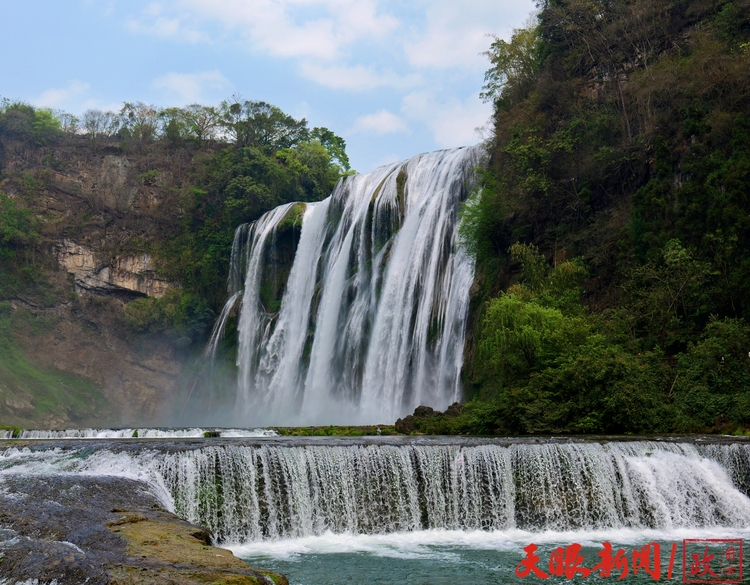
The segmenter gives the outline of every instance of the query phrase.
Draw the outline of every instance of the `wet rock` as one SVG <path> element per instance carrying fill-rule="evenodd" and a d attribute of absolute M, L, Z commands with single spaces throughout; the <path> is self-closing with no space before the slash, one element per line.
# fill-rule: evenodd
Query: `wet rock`
<path fill-rule="evenodd" d="M 146 484 L 125 478 L 103 477 L 30 475 L 5 477 L 0 489 L 0 579 L 12 582 L 35 580 L 63 585 L 84 583 L 121 584 L 135 583 L 148 584 L 224 582 L 242 584 L 287 584 L 284 576 L 251 568 L 227 550 L 210 546 L 211 536 L 207 530 L 183 521 L 163 509 Z"/>

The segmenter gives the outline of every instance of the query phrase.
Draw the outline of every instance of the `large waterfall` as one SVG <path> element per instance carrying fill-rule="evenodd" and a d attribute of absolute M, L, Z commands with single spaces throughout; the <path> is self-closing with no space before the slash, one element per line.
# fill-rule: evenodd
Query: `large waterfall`
<path fill-rule="evenodd" d="M 460 376 L 473 263 L 457 241 L 459 207 L 471 189 L 482 148 L 472 147 L 431 153 L 342 180 L 329 198 L 317 203 L 283 205 L 236 231 L 229 287 L 230 298 L 217 323 L 208 351 L 212 354 L 234 304 L 240 301 L 237 415 L 251 424 L 346 424 L 391 422 L 422 404 L 444 408 L 461 397 Z"/>
<path fill-rule="evenodd" d="M 585 531 L 615 529 L 656 530 L 741 529 L 750 525 L 750 444 L 702 444 L 655 441 L 617 442 L 549 442 L 467 439 L 414 440 L 385 438 L 381 440 L 223 439 L 192 441 L 112 442 L 96 447 L 75 442 L 28 448 L 8 447 L 0 451 L 0 486 L 3 474 L 78 473 L 127 477 L 147 482 L 165 505 L 186 519 L 209 527 L 221 542 L 234 543 L 295 538 L 327 533 L 378 534 L 436 529 L 498 531 Z"/>

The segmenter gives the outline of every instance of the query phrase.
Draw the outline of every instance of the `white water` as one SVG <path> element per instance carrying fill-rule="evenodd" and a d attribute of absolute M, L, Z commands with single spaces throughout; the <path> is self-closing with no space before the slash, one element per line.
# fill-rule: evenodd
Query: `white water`
<path fill-rule="evenodd" d="M 281 540 L 292 546 L 307 546 L 311 538 L 334 539 L 334 535 L 362 536 L 412 534 L 398 538 L 430 540 L 446 534 L 448 539 L 469 538 L 478 531 L 495 534 L 495 538 L 521 541 L 531 533 L 556 538 L 569 533 L 597 539 L 597 534 L 617 534 L 620 542 L 627 534 L 644 535 L 652 531 L 674 534 L 680 531 L 733 532 L 750 527 L 750 501 L 735 478 L 746 476 L 750 445 L 698 445 L 649 442 L 615 443 L 515 444 L 506 446 L 468 441 L 439 445 L 361 443 L 349 445 L 285 445 L 283 440 L 251 445 L 220 444 L 185 450 L 159 449 L 159 444 L 130 444 L 117 452 L 112 445 L 94 451 L 70 449 L 38 450 L 11 448 L 0 451 L 0 483 L 3 474 L 77 473 L 126 477 L 147 482 L 164 505 L 187 520 L 207 526 L 222 542 L 235 544 Z"/>
<path fill-rule="evenodd" d="M 25 429 L 21 431 L 19 438 L 24 439 L 107 439 L 130 438 L 203 438 L 208 431 L 221 437 L 245 437 L 249 438 L 253 437 L 276 436 L 277 432 L 267 429 L 227 429 L 205 428 L 165 429 L 140 428 L 105 429 L 89 429 L 35 430 Z M 8 431 L 6 435 L 0 435 L 0 439 L 12 439 L 12 431 Z"/>
<path fill-rule="evenodd" d="M 462 531 L 437 529 L 389 534 L 356 534 L 327 532 L 320 535 L 269 541 L 259 541 L 225 546 L 241 558 L 252 557 L 269 557 L 279 559 L 287 559 L 309 554 L 341 554 L 364 553 L 381 557 L 408 559 L 441 558 L 431 547 L 463 547 L 478 550 L 520 552 L 521 548 L 531 542 L 539 545 L 563 543 L 567 545 L 574 542 L 583 546 L 600 547 L 602 542 L 614 542 L 620 545 L 640 545 L 655 541 L 678 541 L 689 538 L 750 538 L 750 528 L 742 527 L 727 528 L 682 528 L 666 530 L 644 529 L 618 529 L 575 531 L 553 531 L 535 532 L 517 529 L 490 531 Z"/>
<path fill-rule="evenodd" d="M 294 259 L 283 290 L 280 308 L 276 312 L 263 305 L 260 290 L 265 279 L 276 277 L 266 259 L 276 244 L 277 227 L 287 219 L 293 204 L 274 209 L 249 227 L 244 225 L 236 233 L 229 287 L 230 298 L 212 335 L 207 354 L 213 354 L 245 274 L 239 325 L 237 416 L 244 422 L 271 424 L 364 424 L 390 422 L 423 404 L 443 409 L 461 397 L 460 379 L 470 287 L 473 279 L 473 262 L 457 242 L 459 207 L 471 188 L 482 149 L 475 147 L 426 154 L 343 180 L 327 200 L 306 205 Z"/>

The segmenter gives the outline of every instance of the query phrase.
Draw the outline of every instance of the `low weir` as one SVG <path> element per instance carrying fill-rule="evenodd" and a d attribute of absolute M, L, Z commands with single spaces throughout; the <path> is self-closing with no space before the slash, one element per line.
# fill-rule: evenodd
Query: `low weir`
<path fill-rule="evenodd" d="M 532 532 L 619 529 L 741 528 L 750 525 L 750 443 L 709 439 L 620 441 L 540 440 L 381 437 L 369 439 L 304 439 L 294 438 L 85 441 L 52 441 L 0 447 L 0 486 L 2 474 L 77 474 L 127 477 L 146 483 L 165 506 L 187 520 L 210 528 L 221 543 L 236 543 L 293 538 L 327 533 L 378 534 L 436 529 L 501 531 L 519 529 Z"/>

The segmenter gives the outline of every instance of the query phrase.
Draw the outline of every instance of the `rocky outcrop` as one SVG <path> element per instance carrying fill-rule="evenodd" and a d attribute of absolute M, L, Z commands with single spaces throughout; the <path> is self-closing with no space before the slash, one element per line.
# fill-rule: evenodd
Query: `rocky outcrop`
<path fill-rule="evenodd" d="M 239 585 L 288 585 L 286 577 L 269 571 L 251 568 L 227 550 L 211 546 L 211 535 L 204 529 L 181 520 L 162 508 L 145 483 L 123 478 L 52 475 L 5 477 L 0 497 L 0 581 L 73 585 L 84 583 L 111 584 L 160 584 L 231 583 Z"/>
<path fill-rule="evenodd" d="M 421 423 L 430 419 L 441 418 L 454 418 L 460 415 L 463 409 L 463 405 L 458 403 L 454 403 L 447 408 L 445 412 L 441 412 L 427 406 L 418 406 L 412 415 L 408 415 L 403 418 L 399 418 L 394 425 L 397 433 L 408 435 L 415 433 L 419 433 L 420 429 Z"/>
<path fill-rule="evenodd" d="M 76 243 L 69 239 L 65 239 L 53 246 L 55 256 L 62 269 L 73 275 L 76 290 L 103 293 L 115 293 L 119 292 L 138 293 L 148 296 L 162 297 L 172 286 L 169 282 L 156 276 L 151 256 L 147 254 L 117 257 L 109 262 L 99 260 L 94 250 Z"/>

